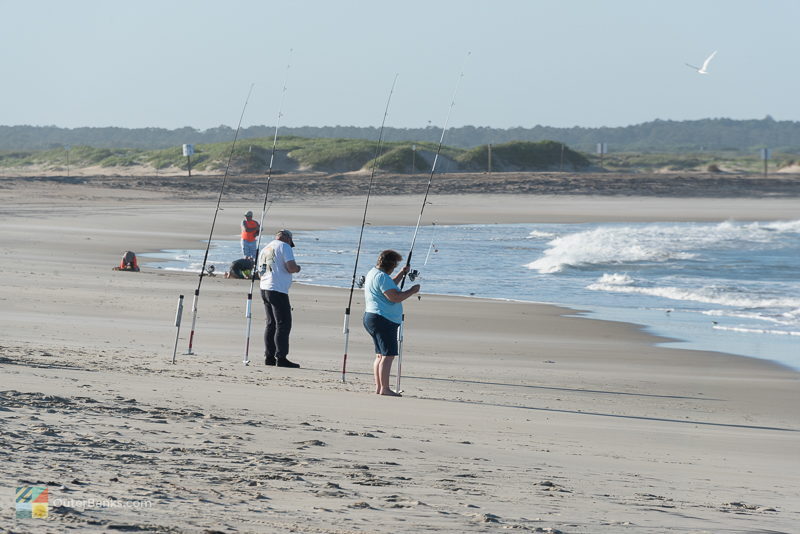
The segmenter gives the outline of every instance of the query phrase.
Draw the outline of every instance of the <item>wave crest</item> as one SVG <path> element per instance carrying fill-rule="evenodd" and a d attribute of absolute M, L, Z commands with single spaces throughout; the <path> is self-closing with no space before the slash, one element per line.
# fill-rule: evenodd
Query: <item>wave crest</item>
<path fill-rule="evenodd" d="M 690 260 L 699 257 L 704 249 L 712 248 L 733 249 L 752 244 L 769 244 L 784 233 L 800 233 L 800 220 L 794 221 L 763 223 L 738 223 L 729 221 L 716 224 L 673 225 L 661 224 L 651 224 L 643 227 L 623 226 L 606 226 L 558 237 L 550 241 L 542 257 L 526 264 L 527 268 L 546 274 L 561 272 L 568 268 L 577 268 L 596 265 L 618 265 L 643 262 L 662 263 L 674 260 Z"/>

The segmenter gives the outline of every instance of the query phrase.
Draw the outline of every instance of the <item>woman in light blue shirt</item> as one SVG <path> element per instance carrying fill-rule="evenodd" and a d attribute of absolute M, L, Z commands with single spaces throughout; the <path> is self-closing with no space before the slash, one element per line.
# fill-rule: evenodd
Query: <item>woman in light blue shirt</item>
<path fill-rule="evenodd" d="M 421 285 L 417 284 L 402 292 L 397 285 L 408 269 L 404 267 L 394 277 L 390 276 L 402 259 L 401 255 L 393 250 L 384 250 L 379 255 L 376 267 L 372 268 L 366 276 L 364 284 L 365 302 L 364 327 L 374 340 L 376 358 L 373 367 L 377 394 L 391 396 L 400 396 L 400 394 L 390 389 L 389 384 L 391 368 L 394 358 L 398 353 L 398 344 L 397 333 L 403 317 L 402 302 L 418 292 Z"/>

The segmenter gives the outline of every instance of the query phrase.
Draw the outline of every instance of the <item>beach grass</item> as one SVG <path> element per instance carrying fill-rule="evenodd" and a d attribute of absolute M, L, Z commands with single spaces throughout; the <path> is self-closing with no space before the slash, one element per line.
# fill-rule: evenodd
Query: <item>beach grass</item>
<path fill-rule="evenodd" d="M 618 172 L 712 172 L 763 173 L 763 162 L 758 155 L 745 155 L 737 151 L 706 151 L 681 154 L 665 153 L 615 152 L 602 156 L 579 152 L 557 141 L 513 141 L 491 146 L 491 164 L 488 145 L 467 149 L 443 145 L 439 155 L 449 161 L 447 171 L 476 172 L 515 172 L 603 170 Z M 195 145 L 195 153 L 188 159 L 182 153 L 181 147 L 153 150 L 129 148 L 99 148 L 88 146 L 61 147 L 42 150 L 0 152 L 0 168 L 15 169 L 38 168 L 51 171 L 94 167 L 115 170 L 136 166 L 144 166 L 159 169 L 172 168 L 186 170 L 189 165 L 196 171 L 219 172 L 229 166 L 235 172 L 258 173 L 267 171 L 271 159 L 274 139 L 270 137 L 238 140 L 232 153 L 232 142 Z M 301 170 L 321 172 L 348 172 L 372 169 L 374 163 L 378 170 L 399 173 L 423 172 L 429 170 L 439 143 L 395 141 L 383 142 L 376 162 L 376 140 L 336 138 L 307 138 L 292 136 L 277 137 L 276 149 L 284 170 Z M 797 166 L 797 156 L 777 151 L 768 162 L 768 169 L 773 171 Z"/>

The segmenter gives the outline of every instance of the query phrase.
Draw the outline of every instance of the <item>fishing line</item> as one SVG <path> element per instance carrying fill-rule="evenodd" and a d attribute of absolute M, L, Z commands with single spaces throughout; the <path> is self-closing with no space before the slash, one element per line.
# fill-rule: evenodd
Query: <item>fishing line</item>
<path fill-rule="evenodd" d="M 286 72 L 282 89 L 275 129 L 271 154 L 268 168 L 263 206 L 259 224 L 259 231 L 256 243 L 256 255 L 250 277 L 250 288 L 247 296 L 246 305 L 246 337 L 245 350 L 242 364 L 247 365 L 250 363 L 249 354 L 252 320 L 252 301 L 253 293 L 258 267 L 258 258 L 265 216 L 268 210 L 268 200 L 272 169 L 276 150 L 279 125 L 281 119 L 283 115 L 282 112 L 291 62 L 291 54 L 292 50 L 290 49 L 286 68 Z"/>
<path fill-rule="evenodd" d="M 242 120 L 253 89 L 254 84 L 251 84 L 241 113 L 226 166 L 214 214 L 200 273 L 197 287 L 194 293 L 192 308 L 192 322 L 187 354 L 193 354 L 192 350 L 198 309 L 197 304 L 204 275 L 206 274 L 206 266 L 213 234 L 220 206 L 221 200 L 225 187 L 236 143 L 241 127 Z"/>
<path fill-rule="evenodd" d="M 436 221 L 432 222 L 432 232 L 430 244 L 426 256 L 423 266 L 426 266 L 430 257 L 431 251 L 433 250 L 434 244 L 434 240 L 436 232 Z"/>
<path fill-rule="evenodd" d="M 388 112 L 389 106 L 399 74 L 396 74 L 387 100 L 384 113 L 375 154 L 373 161 L 369 183 L 363 214 L 357 249 L 349 295 L 348 302 L 345 312 L 343 331 L 345 339 L 341 381 L 345 383 L 346 370 L 349 342 L 349 322 L 352 302 L 356 280 L 359 259 L 369 202 L 378 162 L 382 147 L 385 122 Z"/>
<path fill-rule="evenodd" d="M 468 52 L 465 58 L 456 84 L 443 128 L 432 165 L 425 193 L 416 225 L 400 284 L 400 289 L 402 290 L 405 282 L 406 276 L 413 280 L 420 273 L 411 270 L 411 261 L 424 210 L 426 205 L 436 167 L 448 126 L 449 121 L 461 80 L 464 75 L 464 69 L 466 62 L 472 52 Z M 400 387 L 402 368 L 402 350 L 404 331 L 404 317 L 403 315 L 398 331 L 398 365 L 396 381 L 396 392 L 401 393 Z"/>
<path fill-rule="evenodd" d="M 425 193 L 413 236 L 405 267 L 407 272 L 402 275 L 400 287 L 402 289 L 405 282 L 405 278 L 410 272 L 410 268 L 413 251 L 419 230 L 425 206 L 429 203 L 427 201 L 433 178 L 445 135 L 448 125 L 452 110 L 455 104 L 455 100 L 461 80 L 464 75 L 464 68 L 462 67 L 451 101 L 443 128 L 432 165 Z M 469 52 L 465 61 L 470 56 Z"/>

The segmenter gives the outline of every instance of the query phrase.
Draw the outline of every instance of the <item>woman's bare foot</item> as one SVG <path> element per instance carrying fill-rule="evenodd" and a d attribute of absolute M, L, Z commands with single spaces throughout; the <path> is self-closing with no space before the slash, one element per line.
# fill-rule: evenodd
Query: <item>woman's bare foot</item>
<path fill-rule="evenodd" d="M 381 395 L 388 396 L 401 397 L 402 395 L 390 389 L 386 389 L 380 393 Z"/>

